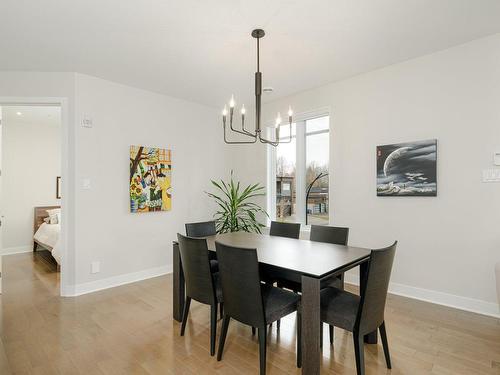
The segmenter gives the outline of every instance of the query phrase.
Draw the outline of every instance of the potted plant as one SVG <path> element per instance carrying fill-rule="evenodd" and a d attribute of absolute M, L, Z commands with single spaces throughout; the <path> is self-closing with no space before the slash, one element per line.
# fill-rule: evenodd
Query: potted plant
<path fill-rule="evenodd" d="M 217 232 L 222 233 L 242 231 L 261 233 L 261 228 L 266 226 L 259 222 L 257 216 L 262 215 L 268 216 L 266 211 L 253 201 L 254 199 L 265 195 L 264 187 L 258 184 L 249 185 L 242 189 L 240 187 L 240 182 L 235 182 L 233 178 L 233 173 L 231 170 L 231 177 L 229 182 L 211 180 L 212 185 L 217 189 L 216 193 L 206 192 L 209 197 L 213 198 L 218 206 L 218 209 L 214 216 L 216 223 Z"/>

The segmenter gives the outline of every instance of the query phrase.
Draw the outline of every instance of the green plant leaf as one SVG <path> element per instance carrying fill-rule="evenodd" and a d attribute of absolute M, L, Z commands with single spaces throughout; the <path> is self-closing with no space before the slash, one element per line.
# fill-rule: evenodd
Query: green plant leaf
<path fill-rule="evenodd" d="M 216 223 L 216 228 L 218 233 L 241 231 L 261 233 L 261 228 L 265 226 L 258 221 L 257 215 L 260 214 L 270 217 L 265 210 L 252 200 L 258 197 L 265 196 L 265 187 L 258 184 L 251 184 L 242 188 L 240 181 L 235 181 L 233 175 L 233 171 L 231 171 L 231 176 L 229 181 L 220 180 L 220 182 L 211 179 L 212 185 L 216 188 L 217 192 L 205 192 L 207 196 L 213 199 L 218 208 L 214 215 Z"/>

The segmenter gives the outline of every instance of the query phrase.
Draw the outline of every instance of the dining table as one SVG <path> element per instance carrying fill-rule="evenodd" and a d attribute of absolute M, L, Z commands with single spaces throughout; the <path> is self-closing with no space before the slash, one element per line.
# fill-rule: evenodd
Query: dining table
<path fill-rule="evenodd" d="M 206 237 L 209 251 L 216 251 L 215 241 L 231 246 L 256 249 L 261 273 L 269 277 L 283 278 L 300 282 L 302 287 L 301 298 L 302 320 L 302 374 L 315 375 L 320 373 L 321 362 L 320 331 L 322 327 L 320 316 L 320 295 L 322 283 L 349 270 L 359 266 L 360 284 L 361 293 L 366 286 L 366 279 L 371 250 L 365 248 L 332 244 L 301 239 L 294 239 L 255 233 L 239 232 L 232 232 Z M 173 245 L 173 319 L 181 323 L 185 299 L 185 283 L 178 243 L 174 240 Z M 375 331 L 365 336 L 365 343 L 377 344 L 377 332 Z"/>

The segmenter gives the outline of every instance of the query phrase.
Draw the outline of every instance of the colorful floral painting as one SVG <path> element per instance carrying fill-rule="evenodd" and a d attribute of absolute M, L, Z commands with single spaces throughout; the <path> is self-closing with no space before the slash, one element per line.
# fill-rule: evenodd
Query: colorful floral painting
<path fill-rule="evenodd" d="M 140 146 L 130 146 L 130 209 L 132 213 L 158 211 L 165 211 L 171 209 L 171 171 L 172 167 L 171 162 L 171 150 Z"/>

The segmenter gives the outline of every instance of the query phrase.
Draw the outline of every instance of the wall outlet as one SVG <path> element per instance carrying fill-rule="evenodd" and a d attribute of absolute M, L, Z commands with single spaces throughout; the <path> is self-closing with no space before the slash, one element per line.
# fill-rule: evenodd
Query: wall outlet
<path fill-rule="evenodd" d="M 95 274 L 100 272 L 100 262 L 98 261 L 93 261 L 91 264 L 91 273 L 94 274 Z"/>

